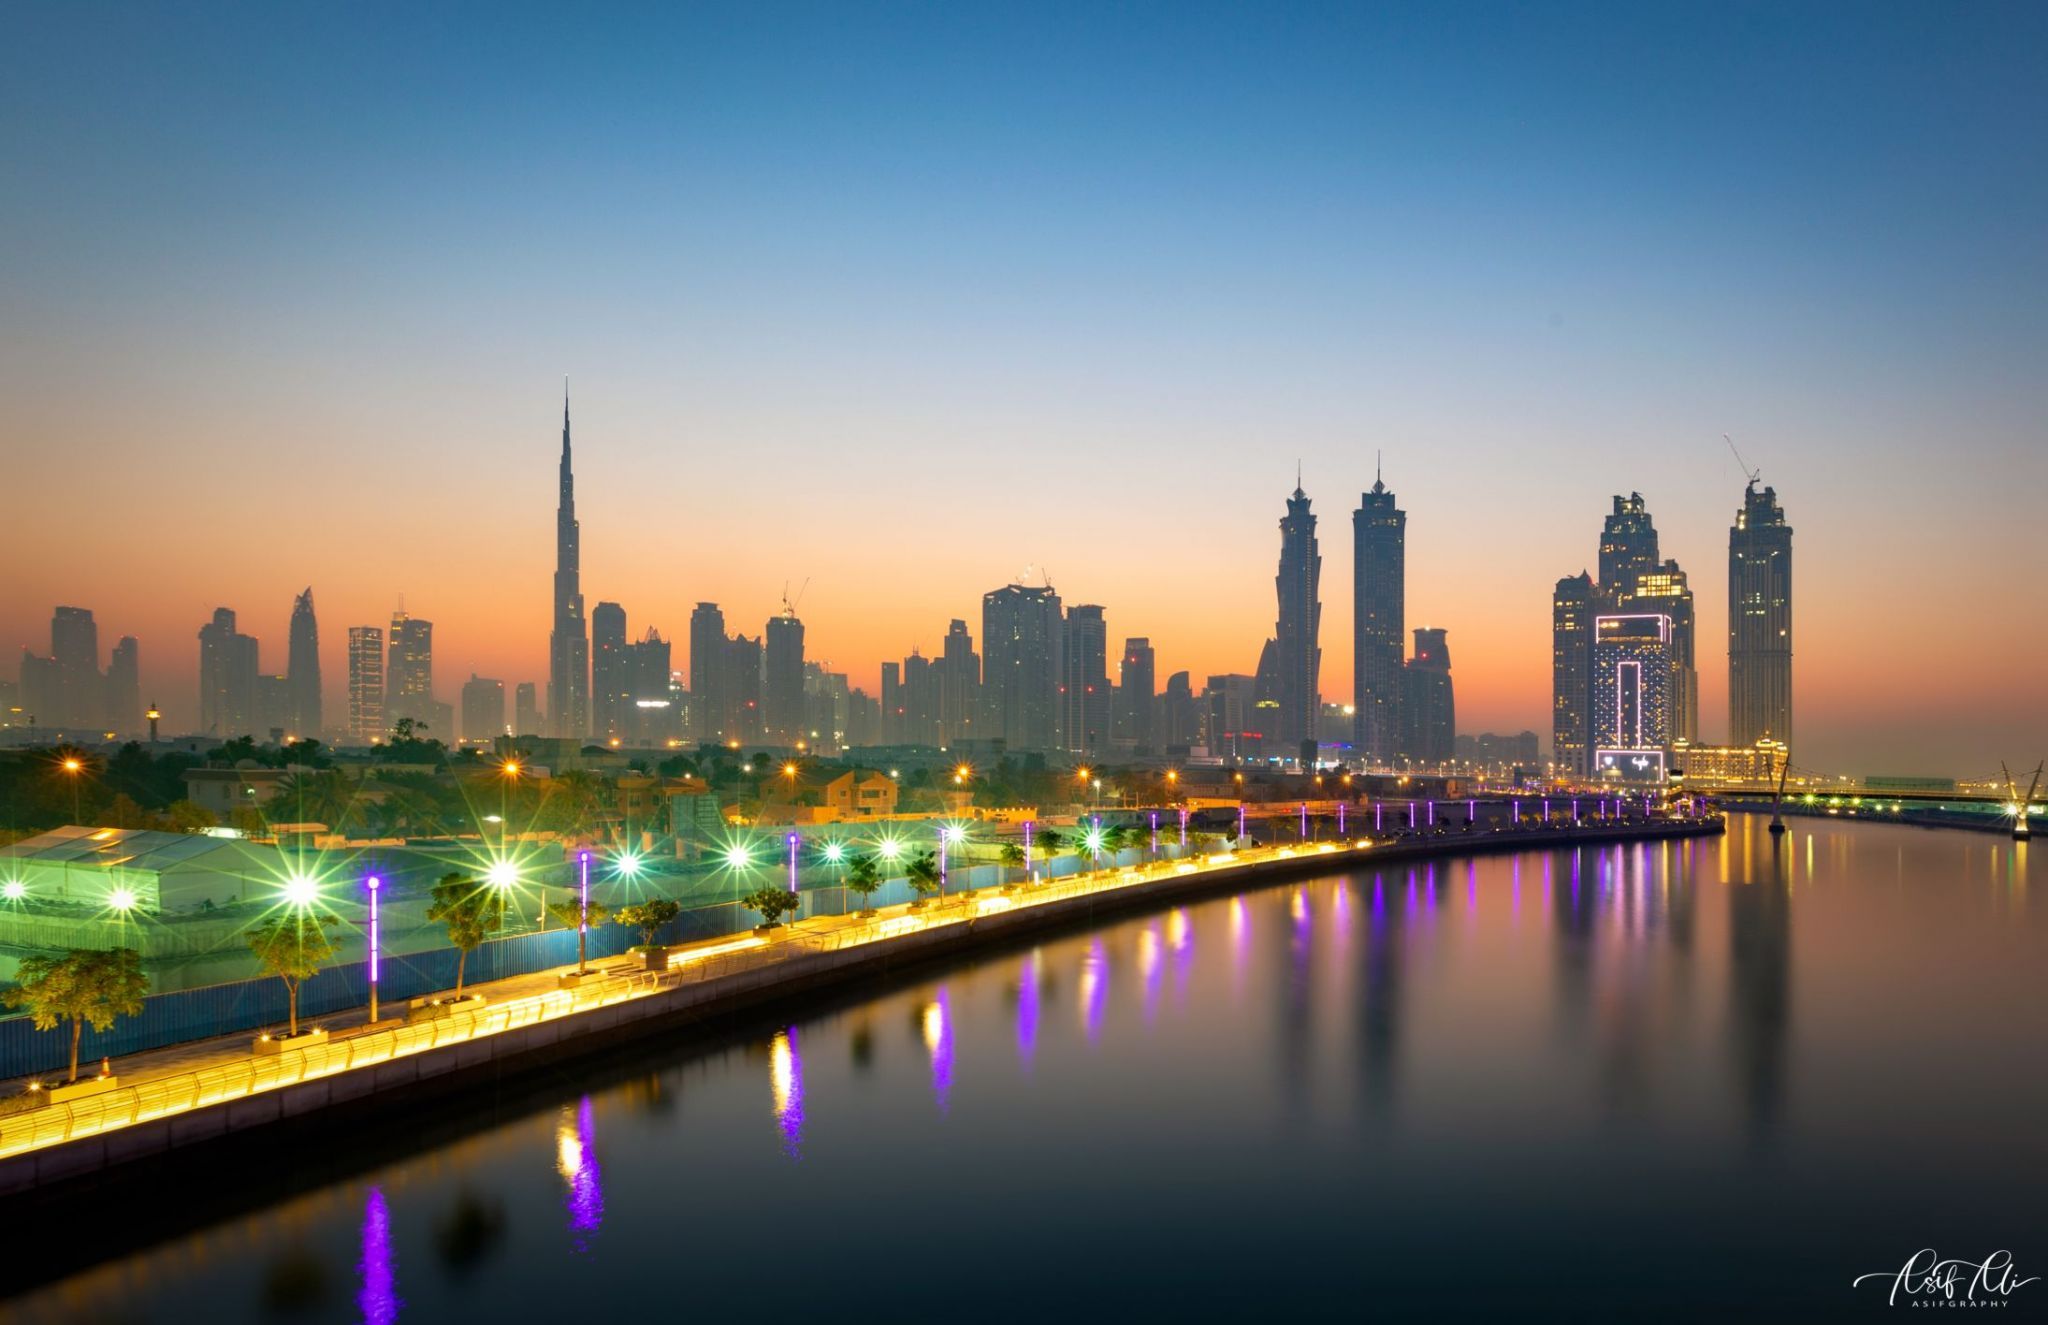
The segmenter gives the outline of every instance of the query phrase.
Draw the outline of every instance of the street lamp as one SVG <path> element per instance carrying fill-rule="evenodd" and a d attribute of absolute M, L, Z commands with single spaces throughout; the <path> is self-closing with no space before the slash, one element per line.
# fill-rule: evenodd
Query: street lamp
<path fill-rule="evenodd" d="M 317 900 L 319 892 L 317 879 L 302 872 L 293 872 L 286 880 L 282 889 L 283 900 L 294 909 L 302 911 L 308 908 Z"/>
<path fill-rule="evenodd" d="M 76 757 L 67 757 L 61 763 L 62 770 L 70 777 L 73 793 L 74 807 L 73 824 L 79 824 L 82 816 L 80 808 L 80 780 L 84 767 L 83 761 Z"/>
<path fill-rule="evenodd" d="M 586 969 L 587 934 L 589 926 L 589 889 L 591 854 L 588 850 L 579 851 L 579 920 L 577 944 L 578 948 L 578 977 L 584 976 Z"/>
<path fill-rule="evenodd" d="M 380 947 L 379 910 L 380 878 L 372 873 L 366 880 L 368 895 L 368 1021 L 373 1024 L 379 1019 Z"/>

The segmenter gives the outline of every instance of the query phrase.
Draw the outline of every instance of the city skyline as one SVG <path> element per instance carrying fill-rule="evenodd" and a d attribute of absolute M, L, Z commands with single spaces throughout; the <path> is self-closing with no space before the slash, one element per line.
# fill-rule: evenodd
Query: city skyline
<path fill-rule="evenodd" d="M 940 650 L 946 624 L 1027 565 L 1045 566 L 1070 601 L 1103 604 L 1111 639 L 1150 638 L 1160 676 L 1251 674 L 1272 620 L 1271 520 L 1298 456 L 1323 514 L 1349 511 L 1379 449 L 1410 513 L 1407 626 L 1449 630 L 1466 730 L 1547 729 L 1549 585 L 1592 559 L 1584 528 L 1615 493 L 1643 492 L 1695 595 L 1701 738 L 1726 736 L 1722 549 L 1745 479 L 1720 437 L 1733 435 L 1800 529 L 1800 762 L 1851 769 L 1982 773 L 1993 752 L 2048 745 L 2048 720 L 2026 703 L 2048 628 L 2010 606 L 2007 567 L 2048 476 L 2038 288 L 2047 261 L 2018 217 L 2045 196 L 2016 127 L 2042 121 L 2044 92 L 2021 58 L 2039 15 L 1872 13 L 1847 51 L 1799 15 L 1776 15 L 1756 42 L 1709 16 L 1611 8 L 1562 16 L 1485 12 L 1416 25 L 1384 16 L 1186 11 L 1154 77 L 1127 76 L 1155 35 L 1142 14 L 962 16 L 938 31 L 815 13 L 765 31 L 686 15 L 639 18 L 601 60 L 533 38 L 487 57 L 432 17 L 373 42 L 334 15 L 272 15 L 262 59 L 226 16 L 81 29 L 28 14 L 3 122 L 0 168 L 36 183 L 0 214 L 13 263 L 0 395 L 17 491 L 81 495 L 81 465 L 130 485 L 13 509 L 0 641 L 43 651 L 53 605 L 92 609 L 105 638 L 138 638 L 144 688 L 174 729 L 195 726 L 193 631 L 226 606 L 281 673 L 292 597 L 311 584 L 321 602 L 324 709 L 335 726 L 346 630 L 408 610 L 435 623 L 441 703 L 470 675 L 547 683 L 551 398 L 564 371 L 578 381 L 581 588 L 681 641 L 693 602 L 714 601 L 750 637 L 805 578 L 807 651 L 876 693 L 881 660 Z M 1323 695 L 1350 693 L 1348 558 L 1334 557 L 1322 589 Z M 1937 601 L 1973 630 L 1972 685 L 1958 688 L 1944 631 L 1908 628 L 1892 604 Z M 702 78 L 671 85 L 655 52 L 702 51 Z M 367 117 L 354 99 L 373 68 L 389 100 Z M 1908 531 L 1942 557 L 1899 556 L 1884 531 Z"/>

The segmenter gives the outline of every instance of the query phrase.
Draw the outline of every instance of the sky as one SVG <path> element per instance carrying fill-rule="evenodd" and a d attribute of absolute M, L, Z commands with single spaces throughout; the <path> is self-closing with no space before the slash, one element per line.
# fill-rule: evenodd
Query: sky
<path fill-rule="evenodd" d="M 1722 435 L 1776 488 L 1796 531 L 1796 763 L 1843 772 L 1980 774 L 2048 754 L 2039 522 L 2048 480 L 2048 8 L 2026 5 L 779 5 L 614 7 L 25 4 L 12 10 L 0 106 L 0 641 L 46 651 L 53 604 L 93 608 L 104 643 L 139 636 L 145 689 L 175 730 L 196 717 L 197 628 L 225 604 L 281 671 L 292 594 L 315 589 L 330 711 L 342 703 L 346 626 L 386 621 L 397 604 L 436 623 L 437 689 L 451 703 L 469 674 L 544 681 L 562 378 L 572 382 L 586 601 L 613 600 L 684 647 L 691 604 L 713 599 L 750 634 L 798 588 L 811 654 L 873 689 L 881 659 L 937 647 L 951 616 L 980 633 L 979 596 L 1032 570 L 1158 649 L 1160 674 L 1250 672 L 1273 622 L 1278 523 L 1297 469 L 1321 519 L 1324 694 L 1350 695 L 1350 517 L 1379 457 L 1408 517 L 1408 624 L 1448 628 L 1462 731 L 1548 729 L 1550 587 L 1592 564 L 1611 496 L 1639 490 L 1697 593 L 1703 737 L 1726 734 L 1726 544 L 1745 478 Z"/>

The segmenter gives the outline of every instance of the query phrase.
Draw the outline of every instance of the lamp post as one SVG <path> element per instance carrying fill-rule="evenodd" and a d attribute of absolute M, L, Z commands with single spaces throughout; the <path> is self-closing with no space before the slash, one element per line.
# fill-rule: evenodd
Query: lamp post
<path fill-rule="evenodd" d="M 68 757 L 63 760 L 61 767 L 70 779 L 73 795 L 74 807 L 73 824 L 79 824 L 81 819 L 79 782 L 83 771 L 83 761 L 76 757 Z"/>
<path fill-rule="evenodd" d="M 382 879 L 372 873 L 366 880 L 368 899 L 368 956 L 367 971 L 368 993 L 368 1021 L 372 1024 L 379 1020 L 380 956 L 379 897 Z"/>
<path fill-rule="evenodd" d="M 579 851 L 579 920 L 577 944 L 578 948 L 578 977 L 586 974 L 587 936 L 589 925 L 589 888 L 591 853 L 587 850 Z"/>
<path fill-rule="evenodd" d="M 1034 821 L 1026 820 L 1023 825 L 1023 839 L 1024 867 L 1027 872 L 1027 877 L 1035 881 L 1035 873 L 1032 869 L 1032 845 Z"/>
<path fill-rule="evenodd" d="M 786 844 L 788 848 L 789 890 L 793 895 L 799 895 L 798 883 L 800 835 L 793 831 L 787 835 Z"/>

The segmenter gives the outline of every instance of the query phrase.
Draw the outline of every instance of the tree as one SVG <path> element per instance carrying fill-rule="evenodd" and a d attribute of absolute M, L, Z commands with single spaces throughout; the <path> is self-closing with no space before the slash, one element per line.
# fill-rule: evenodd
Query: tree
<path fill-rule="evenodd" d="M 870 903 L 872 895 L 882 886 L 879 863 L 873 854 L 863 854 L 853 859 L 846 873 L 846 888 L 861 898 L 863 916 L 872 916 L 874 911 Z"/>
<path fill-rule="evenodd" d="M 77 1082 L 80 1039 L 85 1024 L 104 1034 L 118 1017 L 139 1015 L 148 986 L 139 951 L 124 948 L 110 951 L 70 950 L 61 955 L 37 954 L 20 959 L 16 974 L 17 984 L 2 995 L 7 1006 L 27 1009 L 37 1030 L 51 1030 L 66 1021 L 71 1026 L 68 1081 Z"/>
<path fill-rule="evenodd" d="M 940 890 L 939 871 L 935 853 L 929 850 L 918 852 L 909 865 L 907 871 L 908 881 L 918 900 L 912 905 L 921 906 L 924 898 Z"/>
<path fill-rule="evenodd" d="M 427 920 L 445 923 L 450 942 L 459 952 L 455 992 L 458 997 L 462 991 L 467 955 L 503 926 L 506 908 L 505 890 L 483 884 L 460 873 L 449 873 L 433 886 Z"/>
<path fill-rule="evenodd" d="M 654 947 L 656 933 L 677 918 L 682 912 L 681 903 L 672 899 L 654 899 L 622 908 L 613 916 L 614 921 L 640 932 L 643 947 Z"/>
<path fill-rule="evenodd" d="M 184 833 L 198 833 L 217 824 L 216 816 L 207 808 L 189 799 L 181 799 L 171 803 L 165 810 L 165 818 L 173 831 Z"/>
<path fill-rule="evenodd" d="M 758 889 L 741 900 L 743 905 L 761 914 L 765 927 L 772 927 L 780 923 L 782 915 L 796 912 L 800 903 L 800 895 L 780 887 L 771 886 Z"/>
<path fill-rule="evenodd" d="M 337 922 L 333 916 L 312 916 L 296 911 L 273 917 L 248 933 L 247 942 L 263 970 L 282 979 L 288 992 L 289 1038 L 298 1036 L 298 998 L 301 985 L 334 956 L 335 947 L 326 929 Z"/>
<path fill-rule="evenodd" d="M 999 855 L 1001 864 L 1006 868 L 1023 868 L 1027 863 L 1025 851 L 1019 842 L 1007 842 L 1002 845 Z"/>
<path fill-rule="evenodd" d="M 552 916 L 566 927 L 575 927 L 578 932 L 578 975 L 584 974 L 586 967 L 587 929 L 604 924 L 610 913 L 608 906 L 593 899 L 585 905 L 575 900 L 548 903 L 547 910 Z"/>

